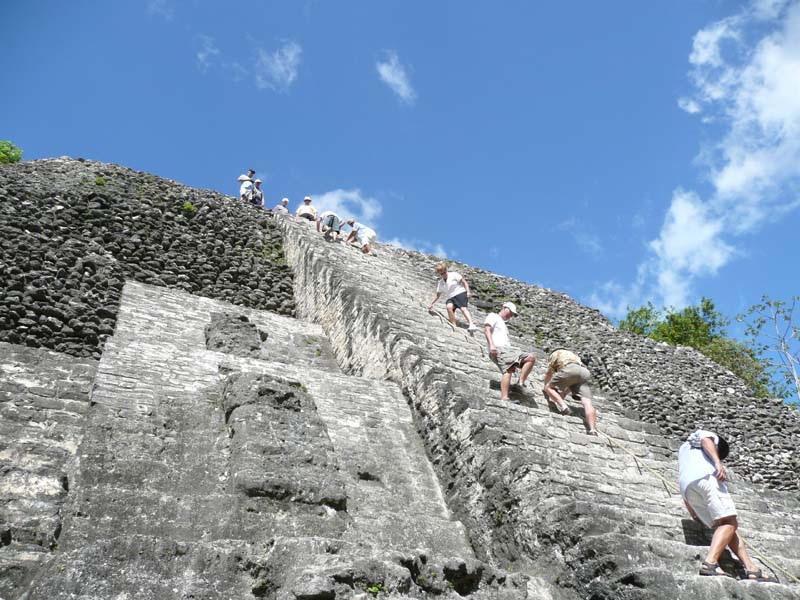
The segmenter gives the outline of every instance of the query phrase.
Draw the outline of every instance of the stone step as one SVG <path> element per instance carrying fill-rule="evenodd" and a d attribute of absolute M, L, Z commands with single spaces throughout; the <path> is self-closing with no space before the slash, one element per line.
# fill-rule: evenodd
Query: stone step
<path fill-rule="evenodd" d="M 619 573 L 634 572 L 642 568 L 668 569 L 676 578 L 694 578 L 698 573 L 700 563 L 707 553 L 708 546 L 689 545 L 681 542 L 615 533 L 604 533 L 585 537 L 569 553 L 568 559 L 581 554 L 585 560 L 583 568 L 591 569 L 609 560 L 613 561 Z M 800 559 L 776 556 L 764 549 L 768 558 L 795 577 L 800 577 Z M 735 573 L 737 563 L 733 562 L 726 553 L 720 561 L 721 566 L 731 573 Z M 759 561 L 751 546 L 751 558 L 767 573 L 768 569 Z M 787 586 L 800 596 L 800 586 L 795 585 Z M 786 577 L 778 573 L 779 579 L 786 584 Z"/>

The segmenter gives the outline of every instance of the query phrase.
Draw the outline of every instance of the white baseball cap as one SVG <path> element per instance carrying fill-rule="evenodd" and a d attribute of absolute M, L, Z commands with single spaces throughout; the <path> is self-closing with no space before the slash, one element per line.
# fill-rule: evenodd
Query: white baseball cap
<path fill-rule="evenodd" d="M 306 196 L 304 199 L 304 203 L 306 201 L 311 201 L 311 197 L 310 196 Z"/>
<path fill-rule="evenodd" d="M 289 203 L 289 199 L 284 197 L 282 200 L 282 203 L 288 204 Z"/>
<path fill-rule="evenodd" d="M 510 310 L 512 314 L 517 315 L 519 314 L 516 307 L 514 303 L 510 302 L 504 302 L 502 306 L 503 308 L 507 308 Z"/>

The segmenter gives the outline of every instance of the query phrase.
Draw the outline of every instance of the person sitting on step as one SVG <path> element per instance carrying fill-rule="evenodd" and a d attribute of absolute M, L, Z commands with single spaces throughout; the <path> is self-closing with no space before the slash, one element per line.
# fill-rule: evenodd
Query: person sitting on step
<path fill-rule="evenodd" d="M 312 221 L 316 220 L 317 213 L 317 209 L 311 205 L 312 200 L 310 196 L 306 196 L 303 201 L 303 205 L 299 206 L 296 211 L 296 216 L 305 219 Z"/>
<path fill-rule="evenodd" d="M 553 403 L 561 414 L 567 415 L 571 412 L 564 400 L 567 395 L 572 394 L 573 398 L 580 401 L 583 405 L 586 419 L 586 423 L 589 435 L 598 435 L 596 428 L 596 411 L 593 405 L 593 397 L 589 382 L 592 376 L 577 354 L 565 349 L 557 349 L 549 355 L 547 372 L 544 381 L 544 392 L 549 402 Z"/>
<path fill-rule="evenodd" d="M 476 331 L 478 328 L 474 323 L 467 307 L 471 293 L 468 282 L 460 273 L 454 272 L 448 272 L 446 264 L 442 262 L 434 268 L 440 279 L 437 284 L 435 297 L 428 307 L 428 312 L 432 311 L 434 305 L 440 297 L 443 291 L 447 291 L 446 302 L 446 307 L 451 325 L 455 328 L 456 326 L 455 308 L 459 308 L 468 322 L 468 332 Z"/>
<path fill-rule="evenodd" d="M 499 312 L 487 315 L 484 324 L 484 332 L 487 342 L 490 359 L 497 365 L 501 373 L 500 387 L 501 391 L 501 400 L 508 401 L 509 388 L 512 374 L 520 367 L 519 385 L 523 387 L 534 366 L 536 359 L 533 353 L 520 353 L 512 348 L 506 324 L 512 317 L 518 315 L 516 305 L 511 302 L 505 302 Z"/>
<path fill-rule="evenodd" d="M 729 453 L 729 444 L 724 438 L 713 432 L 700 429 L 692 433 L 679 449 L 678 459 L 680 491 L 687 509 L 694 520 L 714 530 L 710 546 L 699 571 L 702 576 L 730 576 L 719 567 L 719 559 L 726 546 L 738 557 L 744 567 L 747 580 L 777 582 L 776 578 L 763 575 L 762 571 L 753 564 L 741 535 L 738 531 L 737 512 L 727 488 L 727 472 L 722 463 Z"/>

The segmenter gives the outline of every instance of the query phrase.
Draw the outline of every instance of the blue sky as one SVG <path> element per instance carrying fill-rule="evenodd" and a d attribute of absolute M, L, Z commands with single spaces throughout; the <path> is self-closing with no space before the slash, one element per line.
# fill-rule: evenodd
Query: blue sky
<path fill-rule="evenodd" d="M 10 139 L 24 150 L 26 159 L 67 155 L 123 164 L 196 186 L 236 194 L 238 174 L 255 167 L 271 204 L 288 195 L 293 209 L 305 195 L 373 225 L 382 241 L 431 252 L 563 292 L 616 318 L 647 300 L 679 307 L 709 295 L 727 315 L 739 312 L 766 294 L 783 298 L 800 293 L 797 235 L 800 209 L 800 0 L 560 2 L 213 2 L 165 0 L 74 1 L 6 0 L 0 4 L 0 38 L 5 43 L 0 64 L 0 139 Z"/>

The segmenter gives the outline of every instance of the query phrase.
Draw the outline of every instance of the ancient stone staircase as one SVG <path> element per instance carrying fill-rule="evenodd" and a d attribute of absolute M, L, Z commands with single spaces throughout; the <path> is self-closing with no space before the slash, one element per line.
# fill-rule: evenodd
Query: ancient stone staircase
<path fill-rule="evenodd" d="M 124 290 L 114 337 L 107 343 L 98 371 L 82 440 L 58 549 L 24 597 L 33 598 L 251 598 L 330 598 L 387 590 L 454 595 L 460 590 L 481 597 L 518 597 L 516 580 L 475 560 L 463 524 L 452 517 L 415 427 L 406 401 L 397 384 L 343 374 L 338 368 L 320 326 L 130 281 Z"/>
<path fill-rule="evenodd" d="M 323 326 L 339 362 L 350 371 L 397 382 L 409 398 L 419 428 L 452 510 L 464 523 L 479 559 L 529 574 L 539 595 L 555 597 L 565 589 L 573 589 L 584 598 L 763 598 L 800 598 L 800 587 L 699 577 L 696 570 L 707 549 L 708 534 L 688 519 L 679 496 L 667 488 L 677 482 L 676 459 L 678 440 L 663 438 L 656 427 L 640 421 L 611 398 L 598 393 L 600 439 L 586 435 L 580 416 L 563 417 L 550 411 L 541 394 L 545 355 L 539 354 L 534 389 L 511 394 L 520 404 L 500 403 L 497 370 L 487 359 L 480 331 L 474 337 L 462 328 L 453 331 L 443 318 L 424 310 L 434 291 L 433 261 L 389 246 L 378 246 L 377 256 L 366 256 L 341 244 L 327 243 L 303 223 L 284 221 L 288 260 L 295 271 L 298 312 Z M 738 480 L 733 483 L 743 534 L 752 547 L 783 570 L 777 574 L 783 581 L 800 576 L 800 503 L 793 495 L 770 492 Z M 476 323 L 484 318 L 473 309 Z M 729 561 L 722 564 L 731 571 L 735 566 Z"/>

